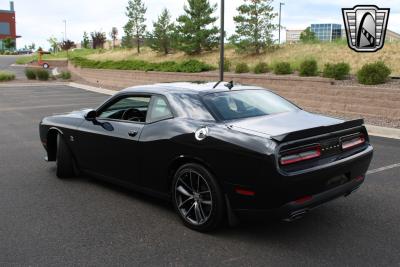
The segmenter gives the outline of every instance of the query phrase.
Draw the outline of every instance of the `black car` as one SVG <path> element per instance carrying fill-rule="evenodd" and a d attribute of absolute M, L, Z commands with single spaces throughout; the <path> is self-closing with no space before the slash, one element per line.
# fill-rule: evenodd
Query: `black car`
<path fill-rule="evenodd" d="M 360 187 L 363 182 L 374 152 L 362 120 L 345 121 L 307 112 L 268 90 L 252 86 L 242 86 L 222 83 L 216 86 L 210 83 L 171 83 L 140 86 L 126 89 L 116 94 L 95 110 L 85 110 L 43 118 L 40 124 L 40 138 L 47 152 L 47 161 L 56 161 L 58 178 L 74 177 L 78 171 L 172 201 L 177 212 L 187 226 L 198 231 L 207 231 L 215 228 L 227 218 L 231 223 L 243 214 L 272 214 L 287 220 L 296 219 L 318 205 L 342 196 L 347 196 Z"/>

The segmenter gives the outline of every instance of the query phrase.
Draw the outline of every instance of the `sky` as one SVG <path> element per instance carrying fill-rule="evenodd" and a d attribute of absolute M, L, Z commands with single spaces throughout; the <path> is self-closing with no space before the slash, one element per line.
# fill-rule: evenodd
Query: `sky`
<path fill-rule="evenodd" d="M 119 38 L 123 35 L 122 27 L 127 21 L 125 10 L 128 0 L 33 0 L 14 0 L 17 25 L 17 34 L 23 36 L 17 40 L 17 48 L 21 48 L 26 44 L 35 43 L 37 47 L 49 48 L 48 38 L 53 36 L 62 41 L 65 32 L 64 19 L 66 22 L 66 30 L 67 38 L 77 42 L 82 40 L 83 32 L 102 31 L 108 34 L 115 25 L 119 30 Z M 281 0 L 284 4 L 282 11 L 282 25 L 288 29 L 304 29 L 312 23 L 343 23 L 342 19 L 341 8 L 350 8 L 358 4 L 374 4 L 382 8 L 391 8 L 391 11 L 388 28 L 400 33 L 400 6 L 398 0 L 382 0 L 378 1 L 362 0 L 355 1 L 351 0 L 324 1 L 320 0 Z M 175 19 L 183 13 L 184 0 L 143 0 L 147 8 L 146 16 L 148 29 L 152 29 L 152 22 L 156 20 L 163 8 L 168 8 Z M 235 32 L 233 18 L 237 13 L 237 8 L 244 0 L 225 0 L 226 10 L 226 30 L 229 36 Z M 0 9 L 9 9 L 9 0 L 0 0 Z M 276 12 L 279 10 L 279 1 L 272 1 Z M 212 3 L 219 3 L 221 0 L 208 0 Z M 285 40 L 285 33 L 282 29 L 282 39 Z M 215 16 L 220 16 L 218 10 Z M 275 22 L 278 23 L 278 17 Z"/>

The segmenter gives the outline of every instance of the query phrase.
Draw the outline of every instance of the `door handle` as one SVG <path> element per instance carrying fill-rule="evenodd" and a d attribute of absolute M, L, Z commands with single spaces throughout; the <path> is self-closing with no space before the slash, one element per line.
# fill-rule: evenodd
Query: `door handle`
<path fill-rule="evenodd" d="M 136 137 L 138 133 L 139 132 L 135 130 L 133 131 L 129 131 L 128 134 L 130 137 Z"/>

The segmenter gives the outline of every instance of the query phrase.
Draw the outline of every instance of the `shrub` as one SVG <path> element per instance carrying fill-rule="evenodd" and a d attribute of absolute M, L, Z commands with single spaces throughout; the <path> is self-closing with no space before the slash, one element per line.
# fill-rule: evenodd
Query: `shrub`
<path fill-rule="evenodd" d="M 179 68 L 180 72 L 185 72 L 194 73 L 198 72 L 209 71 L 213 69 L 213 67 L 200 61 L 191 59 L 192 60 L 188 60 L 181 63 L 180 64 Z"/>
<path fill-rule="evenodd" d="M 389 67 L 385 65 L 385 63 L 381 61 L 364 65 L 359 71 L 358 70 L 357 77 L 359 83 L 367 85 L 373 85 L 385 83 L 391 73 L 391 71 Z"/>
<path fill-rule="evenodd" d="M 350 65 L 346 63 L 342 62 L 344 63 L 333 64 L 329 63 L 325 65 L 323 72 L 323 77 L 329 78 L 333 78 L 337 80 L 343 80 L 349 75 L 350 71 Z"/>
<path fill-rule="evenodd" d="M 10 72 L 4 71 L 0 71 L 0 81 L 7 81 L 14 80 L 15 78 L 15 74 Z"/>
<path fill-rule="evenodd" d="M 250 70 L 249 66 L 245 63 L 240 63 L 238 64 L 237 64 L 235 69 L 235 73 L 246 73 L 250 72 Z"/>
<path fill-rule="evenodd" d="M 36 78 L 36 73 L 35 69 L 32 69 L 28 68 L 26 69 L 25 70 L 25 75 L 27 78 L 27 79 L 31 80 L 35 80 Z"/>
<path fill-rule="evenodd" d="M 318 74 L 318 65 L 316 60 L 314 59 L 307 59 L 302 62 L 301 61 L 299 72 L 300 76 L 317 76 Z"/>
<path fill-rule="evenodd" d="M 43 81 L 47 81 L 49 79 L 49 75 L 50 76 L 48 71 L 43 69 L 37 69 L 36 71 L 36 75 L 39 80 Z"/>
<path fill-rule="evenodd" d="M 263 62 L 261 62 L 257 64 L 254 69 L 254 73 L 257 74 L 261 74 L 266 73 L 270 71 L 268 64 Z"/>
<path fill-rule="evenodd" d="M 279 62 L 275 64 L 274 69 L 274 73 L 279 75 L 292 74 L 293 72 L 292 68 L 290 64 L 291 63 L 285 62 Z"/>
<path fill-rule="evenodd" d="M 68 71 L 62 71 L 60 75 L 61 78 L 65 80 L 71 79 L 71 73 Z"/>
<path fill-rule="evenodd" d="M 186 72 L 190 73 L 208 71 L 215 69 L 210 65 L 197 60 L 189 60 L 178 63 L 174 61 L 169 61 L 158 63 L 152 63 L 141 60 L 104 61 L 99 61 L 91 60 L 84 58 L 77 58 L 72 59 L 75 66 L 79 66 L 84 68 L 107 69 L 137 70 L 144 71 L 152 71 L 175 72 Z"/>

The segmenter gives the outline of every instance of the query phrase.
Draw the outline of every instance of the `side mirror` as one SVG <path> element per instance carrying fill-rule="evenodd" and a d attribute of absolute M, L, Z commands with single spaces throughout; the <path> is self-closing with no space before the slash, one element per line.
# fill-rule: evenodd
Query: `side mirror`
<path fill-rule="evenodd" d="M 94 110 L 90 110 L 85 116 L 85 119 L 89 121 L 93 121 L 96 120 L 97 114 L 98 113 Z"/>

